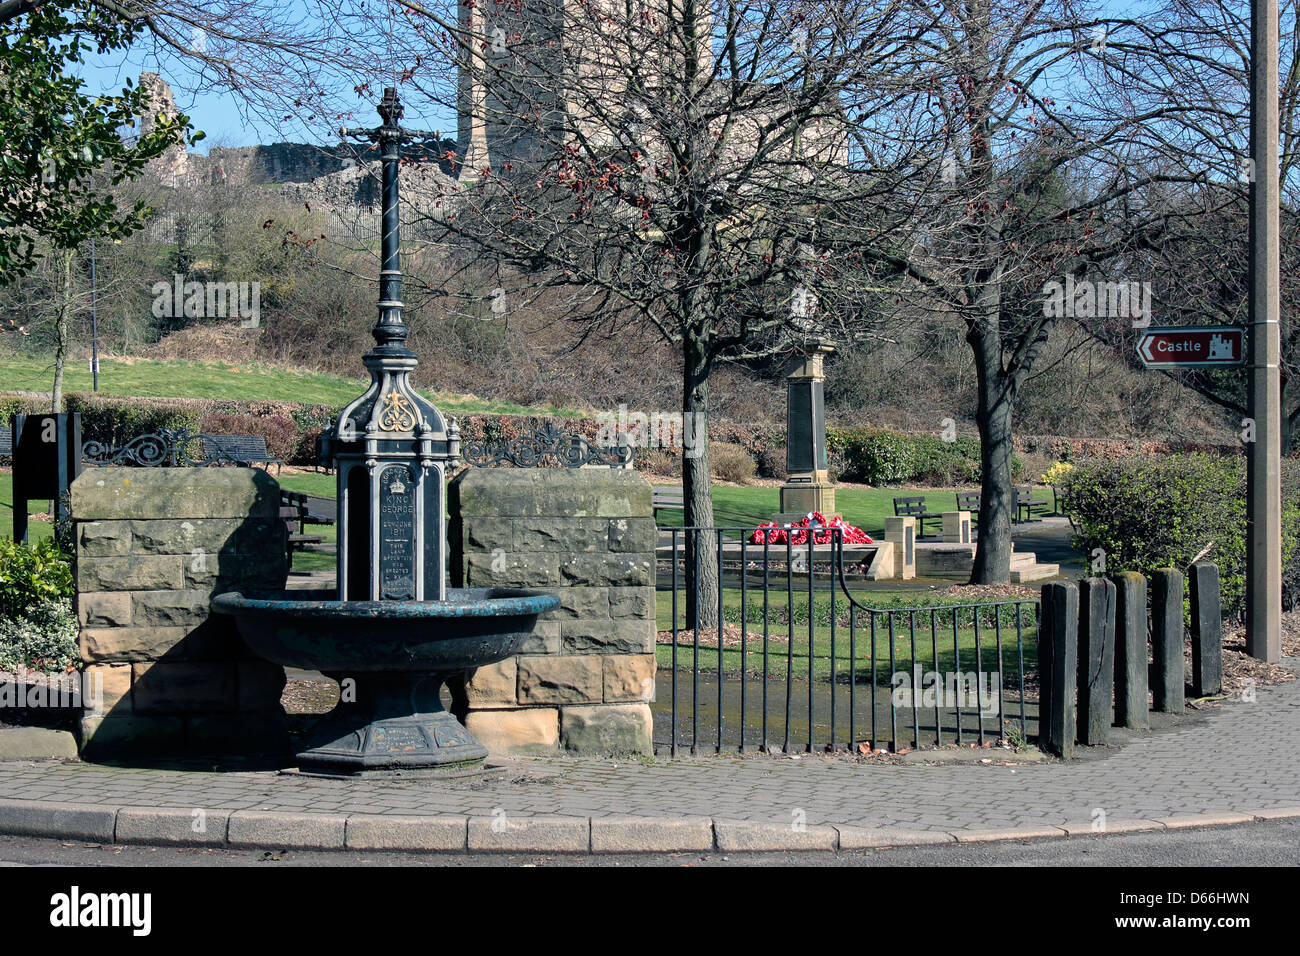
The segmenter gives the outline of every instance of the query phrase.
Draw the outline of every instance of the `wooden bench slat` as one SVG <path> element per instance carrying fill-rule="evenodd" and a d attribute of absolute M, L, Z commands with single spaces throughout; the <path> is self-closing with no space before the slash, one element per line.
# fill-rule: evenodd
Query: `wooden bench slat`
<path fill-rule="evenodd" d="M 914 517 L 917 521 L 918 535 L 925 535 L 924 524 L 926 519 L 935 520 L 942 520 L 941 514 L 928 510 L 925 496 L 899 496 L 893 498 L 895 516 Z"/>
<path fill-rule="evenodd" d="M 203 435 L 202 440 L 204 458 L 208 461 L 228 461 L 238 465 L 268 464 L 282 465 L 282 460 L 270 454 L 264 437 L 251 435 Z"/>

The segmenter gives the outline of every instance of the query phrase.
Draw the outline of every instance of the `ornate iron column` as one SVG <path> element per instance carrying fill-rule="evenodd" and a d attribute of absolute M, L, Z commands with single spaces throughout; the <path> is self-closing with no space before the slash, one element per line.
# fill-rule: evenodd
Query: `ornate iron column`
<path fill-rule="evenodd" d="M 414 390 L 409 380 L 419 361 L 405 345 L 408 334 L 402 314 L 398 199 L 401 144 L 434 136 L 401 128 L 403 110 L 394 88 L 386 88 L 377 109 L 384 123 L 375 129 L 363 131 L 340 130 L 342 135 L 378 144 L 382 162 L 382 260 L 377 321 L 372 331 L 376 345 L 362 357 L 372 379 L 366 392 L 343 409 L 333 428 L 326 433 L 322 452 L 337 468 L 338 528 L 338 595 L 340 600 L 443 600 L 446 596 L 446 525 L 444 495 L 446 468 L 455 467 L 459 457 L 459 428 Z"/>

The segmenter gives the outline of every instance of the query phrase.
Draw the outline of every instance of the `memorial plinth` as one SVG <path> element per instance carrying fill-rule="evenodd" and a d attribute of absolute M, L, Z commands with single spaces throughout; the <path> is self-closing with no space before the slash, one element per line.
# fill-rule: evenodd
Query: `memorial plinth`
<path fill-rule="evenodd" d="M 833 350 L 833 342 L 819 341 L 810 348 L 787 379 L 787 482 L 780 487 L 780 511 L 773 519 L 782 524 L 799 520 L 810 512 L 819 512 L 829 520 L 835 516 L 835 489 L 829 478 L 827 456 L 824 402 L 824 356 Z"/>

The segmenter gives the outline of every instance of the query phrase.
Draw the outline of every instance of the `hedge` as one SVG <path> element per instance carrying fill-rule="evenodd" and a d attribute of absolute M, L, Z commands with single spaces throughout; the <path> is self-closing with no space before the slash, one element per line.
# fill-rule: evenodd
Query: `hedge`
<path fill-rule="evenodd" d="M 1075 543 L 1091 561 L 1098 547 L 1104 552 L 1106 573 L 1130 570 L 1148 575 L 1160 568 L 1174 567 L 1184 571 L 1200 551 L 1213 544 L 1206 558 L 1218 564 L 1221 579 L 1223 612 L 1236 619 L 1244 614 L 1246 546 L 1246 490 L 1245 463 L 1243 457 L 1198 453 L 1148 458 L 1079 462 L 1062 484 L 1062 507 L 1076 528 Z M 1290 460 L 1283 467 L 1282 529 L 1284 562 L 1283 602 L 1292 607 L 1300 600 L 1300 469 Z"/>
<path fill-rule="evenodd" d="M 926 484 L 942 486 L 979 483 L 981 477 L 980 444 L 978 438 L 962 435 L 949 442 L 930 434 L 913 435 L 866 427 L 845 428 L 827 428 L 828 456 L 833 462 L 832 477 L 876 485 L 901 484 Z M 1013 453 L 1011 461 L 1013 479 L 1018 479 L 1024 469 L 1020 459 Z"/>

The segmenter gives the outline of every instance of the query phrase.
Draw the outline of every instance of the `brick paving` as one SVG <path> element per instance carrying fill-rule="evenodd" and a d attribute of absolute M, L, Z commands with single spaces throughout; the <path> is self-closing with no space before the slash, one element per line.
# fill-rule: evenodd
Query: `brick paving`
<path fill-rule="evenodd" d="M 142 769 L 70 762 L 0 762 L 0 799 L 105 807 L 174 808 L 220 815 L 238 810 L 275 811 L 300 814 L 491 817 L 573 817 L 708 818 L 790 826 L 791 822 L 955 834 L 1045 827 L 1087 833 L 1096 810 L 1104 810 L 1109 829 L 1153 820 L 1176 826 L 1177 818 L 1300 809 L 1300 682 L 1259 689 L 1256 702 L 1229 701 L 1175 727 L 1139 737 L 1110 752 L 1065 764 L 903 766 L 856 762 L 845 757 L 715 756 L 647 761 L 550 758 L 512 764 L 502 776 L 484 778 L 331 780 L 265 771 Z"/>

